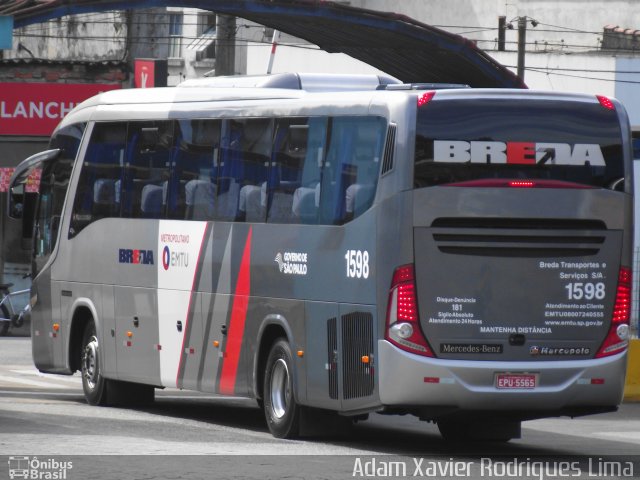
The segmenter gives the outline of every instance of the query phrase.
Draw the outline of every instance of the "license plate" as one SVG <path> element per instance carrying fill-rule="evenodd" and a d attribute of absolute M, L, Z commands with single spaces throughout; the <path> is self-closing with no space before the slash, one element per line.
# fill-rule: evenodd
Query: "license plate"
<path fill-rule="evenodd" d="M 496 374 L 495 385 L 497 389 L 534 389 L 537 385 L 537 374 L 520 374 L 500 373 Z"/>

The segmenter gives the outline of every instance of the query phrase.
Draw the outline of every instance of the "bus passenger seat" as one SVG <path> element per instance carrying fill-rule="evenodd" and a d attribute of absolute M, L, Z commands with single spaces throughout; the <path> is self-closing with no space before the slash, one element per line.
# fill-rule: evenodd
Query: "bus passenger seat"
<path fill-rule="evenodd" d="M 318 204 L 319 197 L 316 193 L 319 189 L 319 183 L 318 186 L 314 188 L 306 187 L 301 187 L 296 189 L 293 196 L 292 210 L 294 217 L 298 218 L 303 223 L 315 223 L 317 218 Z"/>
<path fill-rule="evenodd" d="M 116 196 L 115 179 L 97 179 L 94 184 L 93 191 L 93 205 L 92 212 L 94 216 L 104 217 L 105 216 L 110 216 L 116 209 Z"/>
<path fill-rule="evenodd" d="M 214 206 L 217 188 L 214 184 L 207 180 L 202 180 L 197 179 L 188 181 L 185 186 L 186 219 L 199 220 L 208 220 L 213 219 L 214 213 Z"/>
<path fill-rule="evenodd" d="M 115 203 L 115 180 L 111 179 L 97 179 L 94 184 L 94 203 L 103 204 L 111 203 Z"/>
<path fill-rule="evenodd" d="M 163 201 L 163 187 L 158 185 L 149 184 L 142 187 L 141 198 L 141 216 L 145 218 L 160 218 L 162 213 Z"/>
<path fill-rule="evenodd" d="M 228 185 L 226 191 L 218 192 L 217 203 L 216 201 L 217 209 L 216 217 L 221 220 L 230 221 L 235 220 L 238 210 L 239 195 L 240 189 L 239 185 L 235 180 L 231 180 Z"/>
<path fill-rule="evenodd" d="M 375 190 L 374 185 L 366 184 L 352 184 L 346 189 L 345 200 L 345 208 L 348 219 L 359 215 L 365 211 L 371 204 Z"/>
<path fill-rule="evenodd" d="M 264 208 L 261 201 L 262 189 L 260 186 L 252 185 L 246 185 L 241 188 L 240 193 L 239 206 L 240 216 L 249 222 L 260 222 L 264 221 Z"/>
<path fill-rule="evenodd" d="M 269 206 L 268 221 L 272 223 L 289 223 L 293 220 L 292 215 L 293 194 L 275 191 L 273 194 L 270 207 Z"/>

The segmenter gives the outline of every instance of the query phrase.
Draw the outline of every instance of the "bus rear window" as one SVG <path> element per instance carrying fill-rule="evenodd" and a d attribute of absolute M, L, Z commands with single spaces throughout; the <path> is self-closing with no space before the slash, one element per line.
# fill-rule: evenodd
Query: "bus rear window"
<path fill-rule="evenodd" d="M 418 109 L 415 154 L 415 170 L 414 181 L 416 188 L 482 179 L 548 179 L 604 188 L 614 188 L 624 176 L 623 150 L 618 116 L 615 111 L 604 108 L 598 103 L 582 103 L 563 101 L 500 99 L 436 100 Z"/>

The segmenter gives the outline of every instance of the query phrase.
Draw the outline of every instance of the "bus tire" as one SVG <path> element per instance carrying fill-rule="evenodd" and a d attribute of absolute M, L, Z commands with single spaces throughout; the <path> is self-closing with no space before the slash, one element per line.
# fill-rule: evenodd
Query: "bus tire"
<path fill-rule="evenodd" d="M 81 359 L 80 363 L 81 367 L 82 384 L 85 398 L 90 405 L 105 405 L 107 397 L 107 381 L 102 375 L 100 363 L 99 346 L 98 340 L 94 323 L 92 322 L 86 326 L 83 336 L 81 350 Z"/>
<path fill-rule="evenodd" d="M 2 321 L 4 322 L 0 322 L 0 336 L 6 336 L 8 333 L 10 326 L 10 322 L 8 321 Z M 0 305 L 0 315 L 5 319 L 11 319 L 10 313 L 5 305 Z"/>
<path fill-rule="evenodd" d="M 273 345 L 268 356 L 265 368 L 263 398 L 265 417 L 270 431 L 275 438 L 296 438 L 299 434 L 300 407 L 296 404 L 293 383 L 293 358 L 290 346 L 286 340 L 280 338 Z"/>

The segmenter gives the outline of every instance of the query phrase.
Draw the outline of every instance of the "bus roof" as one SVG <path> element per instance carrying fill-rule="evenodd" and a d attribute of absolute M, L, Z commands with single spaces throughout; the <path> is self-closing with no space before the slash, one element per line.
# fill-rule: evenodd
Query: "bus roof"
<path fill-rule="evenodd" d="M 589 102 L 598 101 L 595 95 L 536 91 L 520 89 L 477 89 L 455 84 L 403 84 L 392 78 L 372 75 L 308 74 L 288 73 L 270 75 L 250 76 L 216 77 L 190 80 L 175 87 L 141 89 L 137 88 L 114 90 L 101 93 L 83 102 L 61 121 L 60 127 L 76 122 L 90 120 L 94 111 L 101 107 L 116 107 L 113 111 L 122 109 L 117 106 L 138 105 L 144 110 L 170 111 L 182 104 L 199 104 L 198 110 L 205 109 L 207 104 L 233 107 L 233 102 L 250 102 L 267 103 L 271 101 L 304 99 L 312 106 L 343 105 L 347 103 L 369 105 L 378 98 L 385 103 L 393 98 L 402 103 L 409 96 L 415 96 L 427 90 L 437 90 L 434 100 L 485 98 L 519 100 L 517 99 L 559 100 Z"/>
<path fill-rule="evenodd" d="M 276 88 L 298 90 L 303 90 L 309 92 L 328 92 L 374 90 L 382 86 L 402 84 L 399 80 L 389 76 L 370 74 L 335 74 L 313 73 L 298 73 L 288 72 L 282 73 L 259 75 L 244 75 L 208 77 L 186 80 L 177 86 L 182 87 L 209 87 L 224 88 L 228 87 L 239 88 Z"/>

